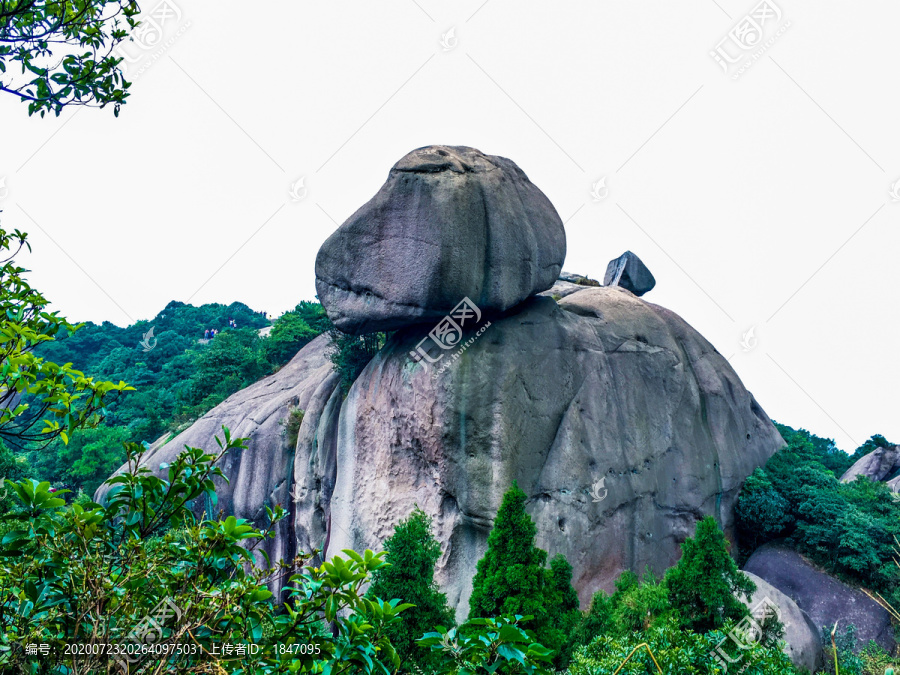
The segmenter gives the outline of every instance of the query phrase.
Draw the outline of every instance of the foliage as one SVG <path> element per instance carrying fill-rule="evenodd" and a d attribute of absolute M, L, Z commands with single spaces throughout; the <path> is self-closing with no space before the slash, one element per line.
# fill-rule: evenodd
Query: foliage
<path fill-rule="evenodd" d="M 292 449 L 296 447 L 300 428 L 305 415 L 304 410 L 297 408 L 291 408 L 285 427 L 285 431 L 289 447 Z"/>
<path fill-rule="evenodd" d="M 451 626 L 455 623 L 453 614 L 448 606 L 446 597 L 438 588 L 434 580 L 434 567 L 441 554 L 441 549 L 431 532 L 431 519 L 417 507 L 407 519 L 403 520 L 395 527 L 394 534 L 384 542 L 386 565 L 374 572 L 366 597 L 399 598 L 414 605 L 401 616 L 401 620 L 389 627 L 386 633 L 397 651 L 405 670 L 412 664 L 426 665 L 436 661 L 427 650 L 414 642 L 423 635 L 437 626 Z"/>
<path fill-rule="evenodd" d="M 525 510 L 526 494 L 514 483 L 505 494 L 488 538 L 487 549 L 482 559 L 478 562 L 469 604 L 469 618 L 520 615 L 533 617 L 529 623 L 541 643 L 557 653 L 556 665 L 560 666 L 567 655 L 566 638 L 576 623 L 577 601 L 571 588 L 571 566 L 564 560 L 555 559 L 553 569 L 545 568 L 547 553 L 534 545 L 537 528 Z"/>
<path fill-rule="evenodd" d="M 74 332 L 81 328 L 59 317 L 57 312 L 43 311 L 49 302 L 43 295 L 31 287 L 23 275 L 28 271 L 15 264 L 14 258 L 25 246 L 30 250 L 26 234 L 17 230 L 12 233 L 0 230 L 0 349 L 0 439 L 13 448 L 21 448 L 29 444 L 45 444 L 58 437 L 65 443 L 73 432 L 81 428 L 96 426 L 102 418 L 105 406 L 120 392 L 133 389 L 123 382 L 96 381 L 73 368 L 70 362 L 64 361 L 59 365 L 36 354 L 36 347 L 54 340 L 61 331 Z"/>
<path fill-rule="evenodd" d="M 735 513 L 739 536 L 742 544 L 752 550 L 760 545 L 781 535 L 790 522 L 787 501 L 773 486 L 766 473 L 762 468 L 757 468 L 745 482 L 736 505 Z"/>
<path fill-rule="evenodd" d="M 122 445 L 129 440 L 128 429 L 124 427 L 102 426 L 97 428 L 83 431 L 76 435 L 66 444 L 56 441 L 46 448 L 30 453 L 31 470 L 28 476 L 38 476 L 56 486 L 62 485 L 76 492 L 80 490 L 92 495 L 106 478 L 123 465 L 127 458 Z"/>
<path fill-rule="evenodd" d="M 8 518 L 16 527 L 0 541 L 0 666 L 28 673 L 46 672 L 72 662 L 64 653 L 64 644 L 141 646 L 148 616 L 156 616 L 161 628 L 153 627 L 155 645 L 186 645 L 181 653 L 172 653 L 168 665 L 180 672 L 209 672 L 205 664 L 216 661 L 205 651 L 214 643 L 261 643 L 265 635 L 271 647 L 252 657 L 239 657 L 250 673 L 290 672 L 389 673 L 398 660 L 384 632 L 409 605 L 361 597 L 361 589 L 383 564 L 381 554 L 346 552 L 317 567 L 304 567 L 316 552 L 300 555 L 295 560 L 264 568 L 248 565 L 256 555 L 269 560 L 260 546 L 286 514 L 280 506 L 266 509 L 269 523 L 263 531 L 241 518 L 197 519 L 189 507 L 193 501 L 205 497 L 215 501 L 213 478 L 225 479 L 216 465 L 226 453 L 244 448 L 246 439 L 232 439 L 226 428 L 216 455 L 188 447 L 169 467 L 167 479 L 158 478 L 140 464 L 143 448 L 127 443 L 128 471 L 110 480 L 106 506 L 90 502 L 66 507 L 63 499 L 48 490 L 50 484 L 27 480 L 7 484 L 21 504 Z M 81 673 L 105 668 L 108 657 L 90 650 L 78 663 Z M 282 611 L 277 611 L 267 584 L 289 576 Z M 48 643 L 53 649 L 39 664 L 22 652 L 27 643 Z M 133 670 L 161 661 L 151 653 L 133 653 Z M 278 653 L 274 645 L 315 645 L 317 652 Z M 170 615 L 160 618 L 160 608 L 169 610 Z M 332 628 L 323 632 L 323 621 Z"/>
<path fill-rule="evenodd" d="M 279 368 L 288 362 L 303 347 L 319 335 L 327 331 L 330 327 L 324 308 L 318 303 L 303 301 L 291 311 L 284 314 L 276 320 L 270 333 L 264 342 L 263 350 L 265 359 L 273 368 Z"/>
<path fill-rule="evenodd" d="M 696 632 L 705 632 L 721 628 L 729 621 L 738 621 L 748 614 L 747 608 L 738 597 L 744 596 L 749 600 L 756 588 L 754 583 L 740 571 L 728 551 L 729 545 L 714 518 L 708 515 L 697 523 L 695 536 L 686 540 L 681 546 L 682 556 L 677 565 L 666 572 L 665 579 L 670 601 L 680 614 L 682 625 Z"/>
<path fill-rule="evenodd" d="M 900 570 L 891 562 L 895 537 L 900 536 L 900 503 L 893 499 L 889 487 L 860 476 L 854 482 L 842 483 L 837 480 L 855 460 L 877 448 L 891 445 L 881 436 L 873 436 L 851 456 L 836 450 L 832 442 L 803 431 L 777 425 L 788 445 L 770 459 L 763 469 L 757 470 L 746 482 L 739 498 L 736 514 L 743 556 L 747 556 L 757 546 L 778 537 L 830 572 L 850 583 L 874 589 L 895 605 L 900 599 Z"/>
<path fill-rule="evenodd" d="M 715 631 L 704 634 L 683 630 L 674 616 L 648 629 L 622 635 L 599 635 L 588 645 L 577 649 L 568 671 L 568 675 L 585 675 L 610 674 L 616 671 L 634 650 L 634 654 L 621 671 L 621 675 L 642 675 L 659 672 L 646 649 L 633 650 L 643 643 L 647 643 L 664 673 L 711 675 L 724 672 L 714 656 L 716 648 L 721 646 L 731 658 L 741 657 L 735 672 L 743 668 L 742 675 L 795 675 L 796 671 L 789 659 L 781 650 L 779 645 L 754 644 L 743 650 L 728 643 L 725 632 Z M 730 621 L 724 628 L 731 629 Z"/>
<path fill-rule="evenodd" d="M 524 673 L 531 675 L 549 675 L 553 672 L 549 666 L 553 652 L 535 641 L 534 633 L 525 630 L 517 624 L 521 621 L 527 621 L 533 617 L 513 616 L 483 619 L 471 619 L 458 629 L 440 627 L 434 632 L 427 633 L 417 642 L 420 646 L 430 648 L 436 655 L 435 672 L 448 675 L 482 675 Z"/>
<path fill-rule="evenodd" d="M 361 335 L 353 335 L 344 333 L 332 326 L 329 332 L 331 343 L 329 357 L 340 377 L 342 391 L 345 398 L 353 384 L 365 367 L 385 344 L 388 338 L 387 334 L 378 332 Z"/>
<path fill-rule="evenodd" d="M 66 105 L 104 107 L 112 102 L 116 117 L 128 94 L 129 85 L 118 66 L 122 59 L 113 54 L 113 50 L 137 25 L 138 3 L 132 0 L 65 0 L 61 2 L 46 0 L 0 0 L 0 90 L 14 95 L 28 103 L 28 114 L 54 112 L 58 115 Z"/>
<path fill-rule="evenodd" d="M 279 327 L 306 316 L 316 332 L 325 330 L 321 305 L 303 302 L 274 321 L 271 331 L 285 338 L 259 338 L 258 331 L 270 323 L 264 316 L 241 303 L 205 305 L 198 307 L 172 301 L 155 318 L 123 328 L 104 321 L 101 325 L 87 324 L 78 332 L 39 346 L 38 354 L 61 363 L 74 362 L 87 371 L 126 380 L 139 388 L 106 406 L 108 424 L 128 429 L 129 440 L 153 442 L 165 432 L 177 432 L 232 394 L 282 366 L 281 358 L 292 350 L 289 333 Z M 152 348 L 147 352 L 141 343 L 151 329 L 154 333 L 148 339 Z M 213 339 L 203 340 L 207 328 L 220 331 Z M 50 475 L 36 474 L 35 479 L 56 480 Z M 271 351 L 269 345 L 272 339 L 278 344 Z M 239 327 L 229 327 L 229 319 Z"/>
<path fill-rule="evenodd" d="M 675 615 L 665 583 L 655 577 L 648 568 L 642 581 L 634 572 L 624 571 L 617 580 L 615 592 L 610 596 L 601 591 L 594 594 L 589 610 L 581 619 L 572 632 L 571 646 L 580 646 L 587 645 L 597 636 L 625 637 L 663 624 Z"/>

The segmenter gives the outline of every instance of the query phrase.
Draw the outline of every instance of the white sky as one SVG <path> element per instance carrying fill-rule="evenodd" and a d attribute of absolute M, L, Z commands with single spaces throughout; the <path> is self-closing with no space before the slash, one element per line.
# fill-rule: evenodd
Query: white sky
<path fill-rule="evenodd" d="M 176 0 L 180 13 L 162 26 L 170 47 L 131 53 L 145 65 L 118 120 L 110 110 L 66 110 L 59 119 L 27 119 L 25 105 L 0 94 L 0 204 L 3 227 L 28 230 L 35 253 L 26 259 L 33 281 L 69 319 L 125 323 L 154 316 L 169 300 L 227 303 L 238 300 L 276 314 L 314 296 L 314 257 L 321 242 L 380 187 L 393 163 L 412 148 L 434 143 L 469 145 L 513 159 L 549 197 L 567 223 L 567 270 L 602 278 L 607 261 L 630 248 L 646 262 L 659 284 L 646 298 L 680 313 L 728 358 L 771 417 L 828 436 L 850 450 L 874 433 L 900 439 L 897 264 L 900 206 L 888 192 L 900 176 L 897 76 L 899 4 L 885 0 L 851 3 L 828 0 L 776 0 L 782 15 L 764 23 L 765 39 L 784 31 L 738 81 L 728 79 L 709 53 L 757 3 L 745 0 L 525 2 L 521 0 L 392 0 L 388 2 L 264 2 Z M 605 175 L 609 195 L 594 202 L 590 185 Z M 288 188 L 304 176 L 305 199 L 293 202 Z M 757 343 L 745 352 L 740 339 L 753 326 Z"/>

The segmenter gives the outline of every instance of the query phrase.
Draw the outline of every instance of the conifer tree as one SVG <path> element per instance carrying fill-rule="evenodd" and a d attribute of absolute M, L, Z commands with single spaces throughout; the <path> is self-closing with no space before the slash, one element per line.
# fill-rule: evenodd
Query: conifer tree
<path fill-rule="evenodd" d="M 514 483 L 505 494 L 489 537 L 487 551 L 478 563 L 471 596 L 469 618 L 509 615 L 534 616 L 525 626 L 534 631 L 540 643 L 556 652 L 554 663 L 558 668 L 563 667 L 568 659 L 570 637 L 580 619 L 577 594 L 571 585 L 572 567 L 561 554 L 553 559 L 550 569 L 546 568 L 547 552 L 535 546 L 536 527 L 525 509 L 527 495 Z"/>
<path fill-rule="evenodd" d="M 749 600 L 756 588 L 755 584 L 739 570 L 735 562 L 728 552 L 729 544 L 714 518 L 708 515 L 697 524 L 694 538 L 687 539 L 682 545 L 682 557 L 676 566 L 669 569 L 665 576 L 671 604 L 678 610 L 684 627 L 700 633 L 723 627 L 728 619 L 738 621 L 748 614 L 747 607 L 735 596 L 744 595 Z"/>
<path fill-rule="evenodd" d="M 431 519 L 417 506 L 407 519 L 403 520 L 395 527 L 394 534 L 385 541 L 386 562 L 390 565 L 377 569 L 366 595 L 370 598 L 378 597 L 386 601 L 398 598 L 403 602 L 416 605 L 402 613 L 400 621 L 387 627 L 386 632 L 401 658 L 404 666 L 427 663 L 433 657 L 428 650 L 417 645 L 415 641 L 438 626 L 448 628 L 454 625 L 454 616 L 447 603 L 447 598 L 439 589 L 434 580 L 434 567 L 441 554 L 440 546 L 433 536 L 431 529 Z"/>

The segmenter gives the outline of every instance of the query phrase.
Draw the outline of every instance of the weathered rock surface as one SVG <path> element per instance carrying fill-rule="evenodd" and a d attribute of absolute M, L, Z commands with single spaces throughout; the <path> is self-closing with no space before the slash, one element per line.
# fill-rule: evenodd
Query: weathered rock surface
<path fill-rule="evenodd" d="M 885 448 L 881 447 L 869 453 L 861 458 L 850 467 L 841 478 L 841 482 L 851 482 L 861 475 L 877 482 L 885 481 L 893 475 L 900 467 L 900 446 L 894 445 Z"/>
<path fill-rule="evenodd" d="M 420 343 L 428 348 L 427 327 L 401 330 L 362 372 L 343 404 L 337 434 L 337 479 L 331 501 L 332 527 L 329 554 L 344 548 L 377 547 L 416 504 L 431 516 L 443 551 L 436 576 L 460 616 L 465 614 L 476 563 L 485 550 L 487 536 L 505 490 L 515 480 L 529 496 L 528 508 L 538 527 L 538 544 L 552 554 L 563 553 L 574 567 L 573 582 L 584 604 L 599 587 L 609 590 L 622 570 L 650 567 L 659 574 L 678 560 L 680 543 L 693 533 L 696 520 L 710 513 L 731 533 L 733 507 L 743 480 L 784 444 L 773 425 L 726 361 L 703 337 L 670 310 L 645 302 L 622 288 L 585 288 L 556 302 L 546 297 L 532 298 L 501 318 L 493 318 L 483 334 L 467 331 L 458 344 L 466 346 L 457 360 L 434 344 L 428 349 L 436 364 L 417 363 L 408 355 Z"/>
<path fill-rule="evenodd" d="M 745 574 L 757 585 L 757 590 L 753 595 L 749 603 L 740 598 L 751 610 L 767 599 L 778 607 L 779 618 L 785 629 L 783 638 L 786 643 L 785 652 L 791 659 L 795 666 L 806 669 L 811 673 L 816 673 L 823 665 L 823 649 L 820 631 L 808 616 L 794 601 L 763 579 L 752 573 L 745 570 Z"/>
<path fill-rule="evenodd" d="M 584 290 L 584 286 L 580 285 L 560 279 L 556 281 L 550 289 L 539 294 L 541 296 L 562 298 L 579 291 Z"/>
<path fill-rule="evenodd" d="M 638 296 L 642 296 L 654 288 L 656 280 L 638 256 L 630 251 L 627 251 L 619 257 L 609 262 L 604 278 L 603 285 L 608 286 L 619 286 L 628 290 Z"/>
<path fill-rule="evenodd" d="M 160 463 L 170 463 L 188 445 L 212 452 L 218 448 L 214 437 L 222 437 L 222 425 L 229 427 L 233 437 L 249 437 L 247 450 L 224 456 L 221 467 L 231 483 L 217 482 L 218 510 L 255 521 L 260 526 L 267 525 L 265 507 L 279 503 L 292 512 L 278 527 L 275 539 L 265 541 L 265 546 L 272 560 L 293 558 L 297 552 L 323 546 L 328 501 L 335 471 L 334 458 L 328 455 L 329 443 L 315 445 L 316 436 L 335 426 L 340 398 L 338 379 L 327 356 L 328 336 L 322 335 L 311 342 L 278 372 L 234 394 L 173 439 L 157 441 L 145 455 L 144 464 L 161 475 Z M 291 412 L 296 409 L 305 411 L 296 446 L 291 445 L 285 428 Z M 292 494 L 303 495 L 302 503 L 294 508 Z M 292 477 L 297 470 L 304 477 L 292 487 Z M 101 500 L 107 491 L 102 486 L 95 498 Z"/>
<path fill-rule="evenodd" d="M 860 591 L 852 588 L 816 568 L 795 551 L 775 544 L 767 544 L 756 551 L 745 564 L 744 571 L 754 573 L 792 599 L 798 607 L 807 613 L 815 626 L 831 628 L 838 619 L 842 628 L 851 623 L 856 625 L 859 649 L 863 648 L 871 639 L 890 652 L 894 645 L 893 633 L 889 613 Z"/>
<path fill-rule="evenodd" d="M 485 312 L 504 311 L 555 284 L 564 261 L 566 248 L 563 224 L 549 200 L 511 160 L 460 146 L 429 146 L 409 153 L 392 167 L 387 181 L 373 198 L 348 219 L 320 248 L 316 262 L 316 290 L 334 324 L 344 332 L 360 333 L 401 328 L 408 325 L 440 319 L 466 296 Z"/>

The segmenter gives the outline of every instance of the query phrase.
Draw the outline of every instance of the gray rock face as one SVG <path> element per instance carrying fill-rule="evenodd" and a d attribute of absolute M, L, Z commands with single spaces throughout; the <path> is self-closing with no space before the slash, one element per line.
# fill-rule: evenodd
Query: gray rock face
<path fill-rule="evenodd" d="M 573 582 L 584 604 L 599 587 L 610 591 L 621 571 L 651 568 L 659 574 L 678 560 L 680 543 L 692 534 L 697 519 L 712 513 L 731 535 L 733 507 L 744 479 L 784 444 L 774 427 L 726 361 L 704 338 L 675 314 L 616 287 L 581 288 L 558 302 L 546 297 L 533 297 L 501 317 L 484 315 L 447 351 L 433 342 L 429 326 L 401 329 L 369 364 L 343 400 L 327 352 L 327 336 L 316 338 L 279 372 L 234 395 L 167 444 L 157 443 L 144 460 L 152 469 L 172 460 L 185 444 L 212 449 L 223 424 L 250 441 L 248 450 L 226 458 L 222 468 L 232 483 L 220 487 L 219 507 L 264 526 L 264 506 L 279 503 L 290 507 L 290 516 L 266 545 L 273 560 L 321 547 L 328 557 L 347 547 L 380 549 L 398 521 L 418 505 L 434 519 L 435 534 L 443 549 L 436 576 L 461 619 L 465 617 L 474 572 L 505 490 L 515 480 L 529 496 L 528 509 L 538 528 L 538 544 L 552 554 L 563 553 L 575 568 Z M 305 411 L 295 445 L 288 439 L 284 425 L 296 407 Z M 428 356 L 417 362 L 409 355 L 422 345 Z"/>
<path fill-rule="evenodd" d="M 851 482 L 861 475 L 877 482 L 885 481 L 900 468 L 900 446 L 895 445 L 885 448 L 879 448 L 865 455 L 851 466 L 841 478 L 841 482 Z"/>
<path fill-rule="evenodd" d="M 327 522 L 327 506 L 335 470 L 333 458 L 328 455 L 328 444 L 315 446 L 316 436 L 334 427 L 337 415 L 334 397 L 340 402 L 338 379 L 327 356 L 328 336 L 322 335 L 311 342 L 278 372 L 232 395 L 172 440 L 159 439 L 144 456 L 144 464 L 162 476 L 159 463 L 171 463 L 186 445 L 213 451 L 217 448 L 215 436 L 222 437 L 222 425 L 227 426 L 235 437 L 249 437 L 247 450 L 224 457 L 220 466 L 231 483 L 217 482 L 218 507 L 230 515 L 250 519 L 260 526 L 267 525 L 265 507 L 279 503 L 292 513 L 277 527 L 276 538 L 263 543 L 272 560 L 293 558 L 298 551 L 308 551 L 325 543 L 323 522 Z M 305 411 L 295 447 L 291 444 L 286 431 L 286 424 L 293 409 Z M 303 482 L 292 486 L 292 475 L 299 470 L 303 475 Z M 99 502 L 107 491 L 102 486 L 95 497 Z M 302 497 L 300 508 L 293 508 L 293 498 Z"/>
<path fill-rule="evenodd" d="M 541 296 L 562 298 L 585 289 L 585 287 L 559 278 L 550 289 L 539 294 Z"/>
<path fill-rule="evenodd" d="M 486 319 L 458 342 L 466 348 L 456 360 L 449 351 L 435 364 L 416 363 L 409 355 L 427 334 L 428 327 L 400 330 L 360 375 L 344 403 L 337 431 L 337 479 L 331 501 L 332 530 L 328 553 L 345 548 L 377 547 L 416 504 L 431 516 L 443 553 L 436 576 L 460 617 L 465 615 L 475 568 L 503 495 L 514 479 L 529 496 L 528 509 L 538 528 L 538 544 L 552 555 L 563 553 L 574 567 L 573 582 L 584 604 L 599 587 L 610 591 L 617 576 L 626 569 L 641 570 L 648 565 L 659 574 L 678 560 L 680 543 L 692 534 L 697 519 L 712 513 L 730 534 L 733 508 L 743 480 L 784 444 L 775 428 L 723 357 L 707 341 L 675 314 L 615 287 L 583 289 L 556 302 L 546 297 L 532 298 L 502 318 Z M 430 357 L 438 359 L 442 351 L 432 345 Z"/>
<path fill-rule="evenodd" d="M 396 329 L 441 318 L 466 296 L 487 312 L 507 310 L 532 295 L 550 288 L 559 276 L 567 248 L 562 222 L 549 200 L 513 161 L 461 146 L 430 146 L 410 152 L 391 169 L 388 179 L 376 195 L 347 220 L 320 248 L 316 262 L 316 290 L 332 321 L 342 331 L 356 333 Z"/>
<path fill-rule="evenodd" d="M 751 610 L 767 599 L 778 607 L 779 619 L 786 629 L 783 638 L 786 643 L 784 652 L 790 657 L 793 664 L 800 669 L 804 668 L 811 673 L 817 673 L 824 663 L 820 631 L 805 612 L 792 600 L 763 579 L 745 570 L 745 574 L 757 585 L 757 590 L 753 595 L 749 603 L 739 597 Z"/>
<path fill-rule="evenodd" d="M 632 251 L 627 251 L 618 258 L 611 261 L 608 265 L 603 282 L 605 286 L 619 286 L 628 290 L 636 295 L 641 296 L 651 290 L 655 285 L 655 279 L 643 262 Z"/>
<path fill-rule="evenodd" d="M 807 613 L 815 626 L 831 628 L 838 619 L 842 628 L 851 623 L 856 626 L 860 649 L 873 639 L 886 650 L 891 651 L 894 645 L 893 633 L 889 613 L 860 591 L 852 588 L 814 567 L 795 551 L 773 544 L 767 544 L 756 551 L 745 564 L 744 571 L 754 573 L 792 599 L 800 609 Z"/>

